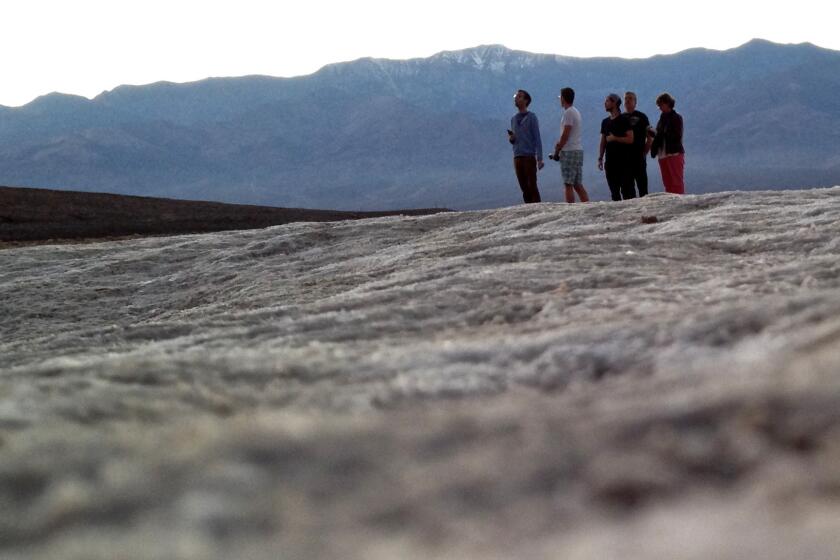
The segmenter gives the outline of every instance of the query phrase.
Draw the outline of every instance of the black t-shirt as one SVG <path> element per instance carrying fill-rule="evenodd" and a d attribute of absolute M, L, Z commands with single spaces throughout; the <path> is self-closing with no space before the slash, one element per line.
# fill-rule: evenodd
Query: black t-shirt
<path fill-rule="evenodd" d="M 626 113 L 625 115 L 628 119 L 631 127 L 634 133 L 633 149 L 639 154 L 643 153 L 647 137 L 647 131 L 650 126 L 650 122 L 647 116 L 643 113 L 637 110 L 630 113 Z"/>
<path fill-rule="evenodd" d="M 624 113 L 615 118 L 607 117 L 602 121 L 601 130 L 601 134 L 605 136 L 612 134 L 617 137 L 625 137 L 631 128 L 630 121 Z M 614 161 L 620 158 L 622 159 L 627 158 L 633 149 L 632 145 L 616 142 L 606 142 L 606 159 Z"/>

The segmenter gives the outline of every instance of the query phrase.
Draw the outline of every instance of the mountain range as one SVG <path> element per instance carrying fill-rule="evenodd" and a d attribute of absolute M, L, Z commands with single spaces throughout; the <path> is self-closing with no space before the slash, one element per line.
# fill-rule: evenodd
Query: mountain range
<path fill-rule="evenodd" d="M 585 181 L 594 198 L 607 198 L 606 183 L 594 166 L 605 97 L 610 92 L 636 91 L 640 108 L 655 123 L 659 113 L 652 100 L 664 90 L 673 94 L 686 125 L 687 189 L 695 193 L 735 189 L 796 188 L 840 184 L 840 107 L 833 95 L 840 90 L 840 53 L 809 44 L 785 45 L 756 40 L 727 51 L 696 49 L 644 59 L 578 58 L 516 51 L 496 45 L 440 53 L 427 58 L 407 60 L 364 59 L 329 65 L 311 75 L 293 78 L 255 76 L 210 79 L 184 84 L 164 82 L 141 86 L 121 86 L 91 99 L 53 92 L 19 108 L 0 107 L 0 184 L 279 206 L 361 210 L 421 207 L 486 208 L 520 202 L 506 137 L 515 89 L 526 88 L 534 98 L 531 109 L 539 116 L 546 153 L 557 139 L 561 110 L 556 97 L 563 86 L 573 86 L 584 121 Z M 560 168 L 549 160 L 540 178 L 544 200 L 560 200 Z M 653 191 L 662 190 L 654 160 L 649 163 Z"/>

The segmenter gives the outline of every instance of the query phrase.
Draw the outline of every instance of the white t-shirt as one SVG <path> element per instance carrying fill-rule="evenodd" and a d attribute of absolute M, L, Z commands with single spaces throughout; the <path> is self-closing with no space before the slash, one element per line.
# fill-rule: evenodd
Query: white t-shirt
<path fill-rule="evenodd" d="M 565 110 L 562 117 L 560 131 L 562 136 L 565 126 L 571 126 L 570 134 L 565 145 L 561 151 L 583 150 L 581 138 L 582 136 L 582 119 L 578 110 L 573 106 Z"/>

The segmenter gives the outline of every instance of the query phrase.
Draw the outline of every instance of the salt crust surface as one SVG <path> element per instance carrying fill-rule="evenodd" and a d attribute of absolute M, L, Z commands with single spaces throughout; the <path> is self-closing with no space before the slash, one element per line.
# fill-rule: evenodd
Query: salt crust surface
<path fill-rule="evenodd" d="M 540 204 L 488 211 L 343 222 L 293 224 L 260 230 L 91 244 L 50 245 L 0 250 L 0 552 L 4 558 L 123 559 L 204 558 L 835 558 L 840 540 L 840 188 L 804 191 L 733 193 L 679 197 L 661 194 L 630 202 L 581 205 Z"/>

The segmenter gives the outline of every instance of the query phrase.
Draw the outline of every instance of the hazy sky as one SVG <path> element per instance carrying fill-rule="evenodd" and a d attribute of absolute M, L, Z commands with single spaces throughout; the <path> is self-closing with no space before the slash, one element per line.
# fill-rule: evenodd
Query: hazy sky
<path fill-rule="evenodd" d="M 840 51 L 840 36 L 830 2 L 811 0 L 789 2 L 721 0 L 654 2 L 527 1 L 385 0 L 312 1 L 206 0 L 151 0 L 128 2 L 117 0 L 10 0 L 3 5 L 3 30 L 0 34 L 0 105 L 21 105 L 42 94 L 58 91 L 91 97 L 122 84 L 142 84 L 162 80 L 182 82 L 210 77 L 255 74 L 290 76 L 310 73 L 328 63 L 364 57 L 404 58 L 428 56 L 437 52 L 498 43 L 515 49 L 574 56 L 609 56 L 644 57 L 698 47 L 728 49 L 757 37 L 784 43 L 807 41 Z"/>

